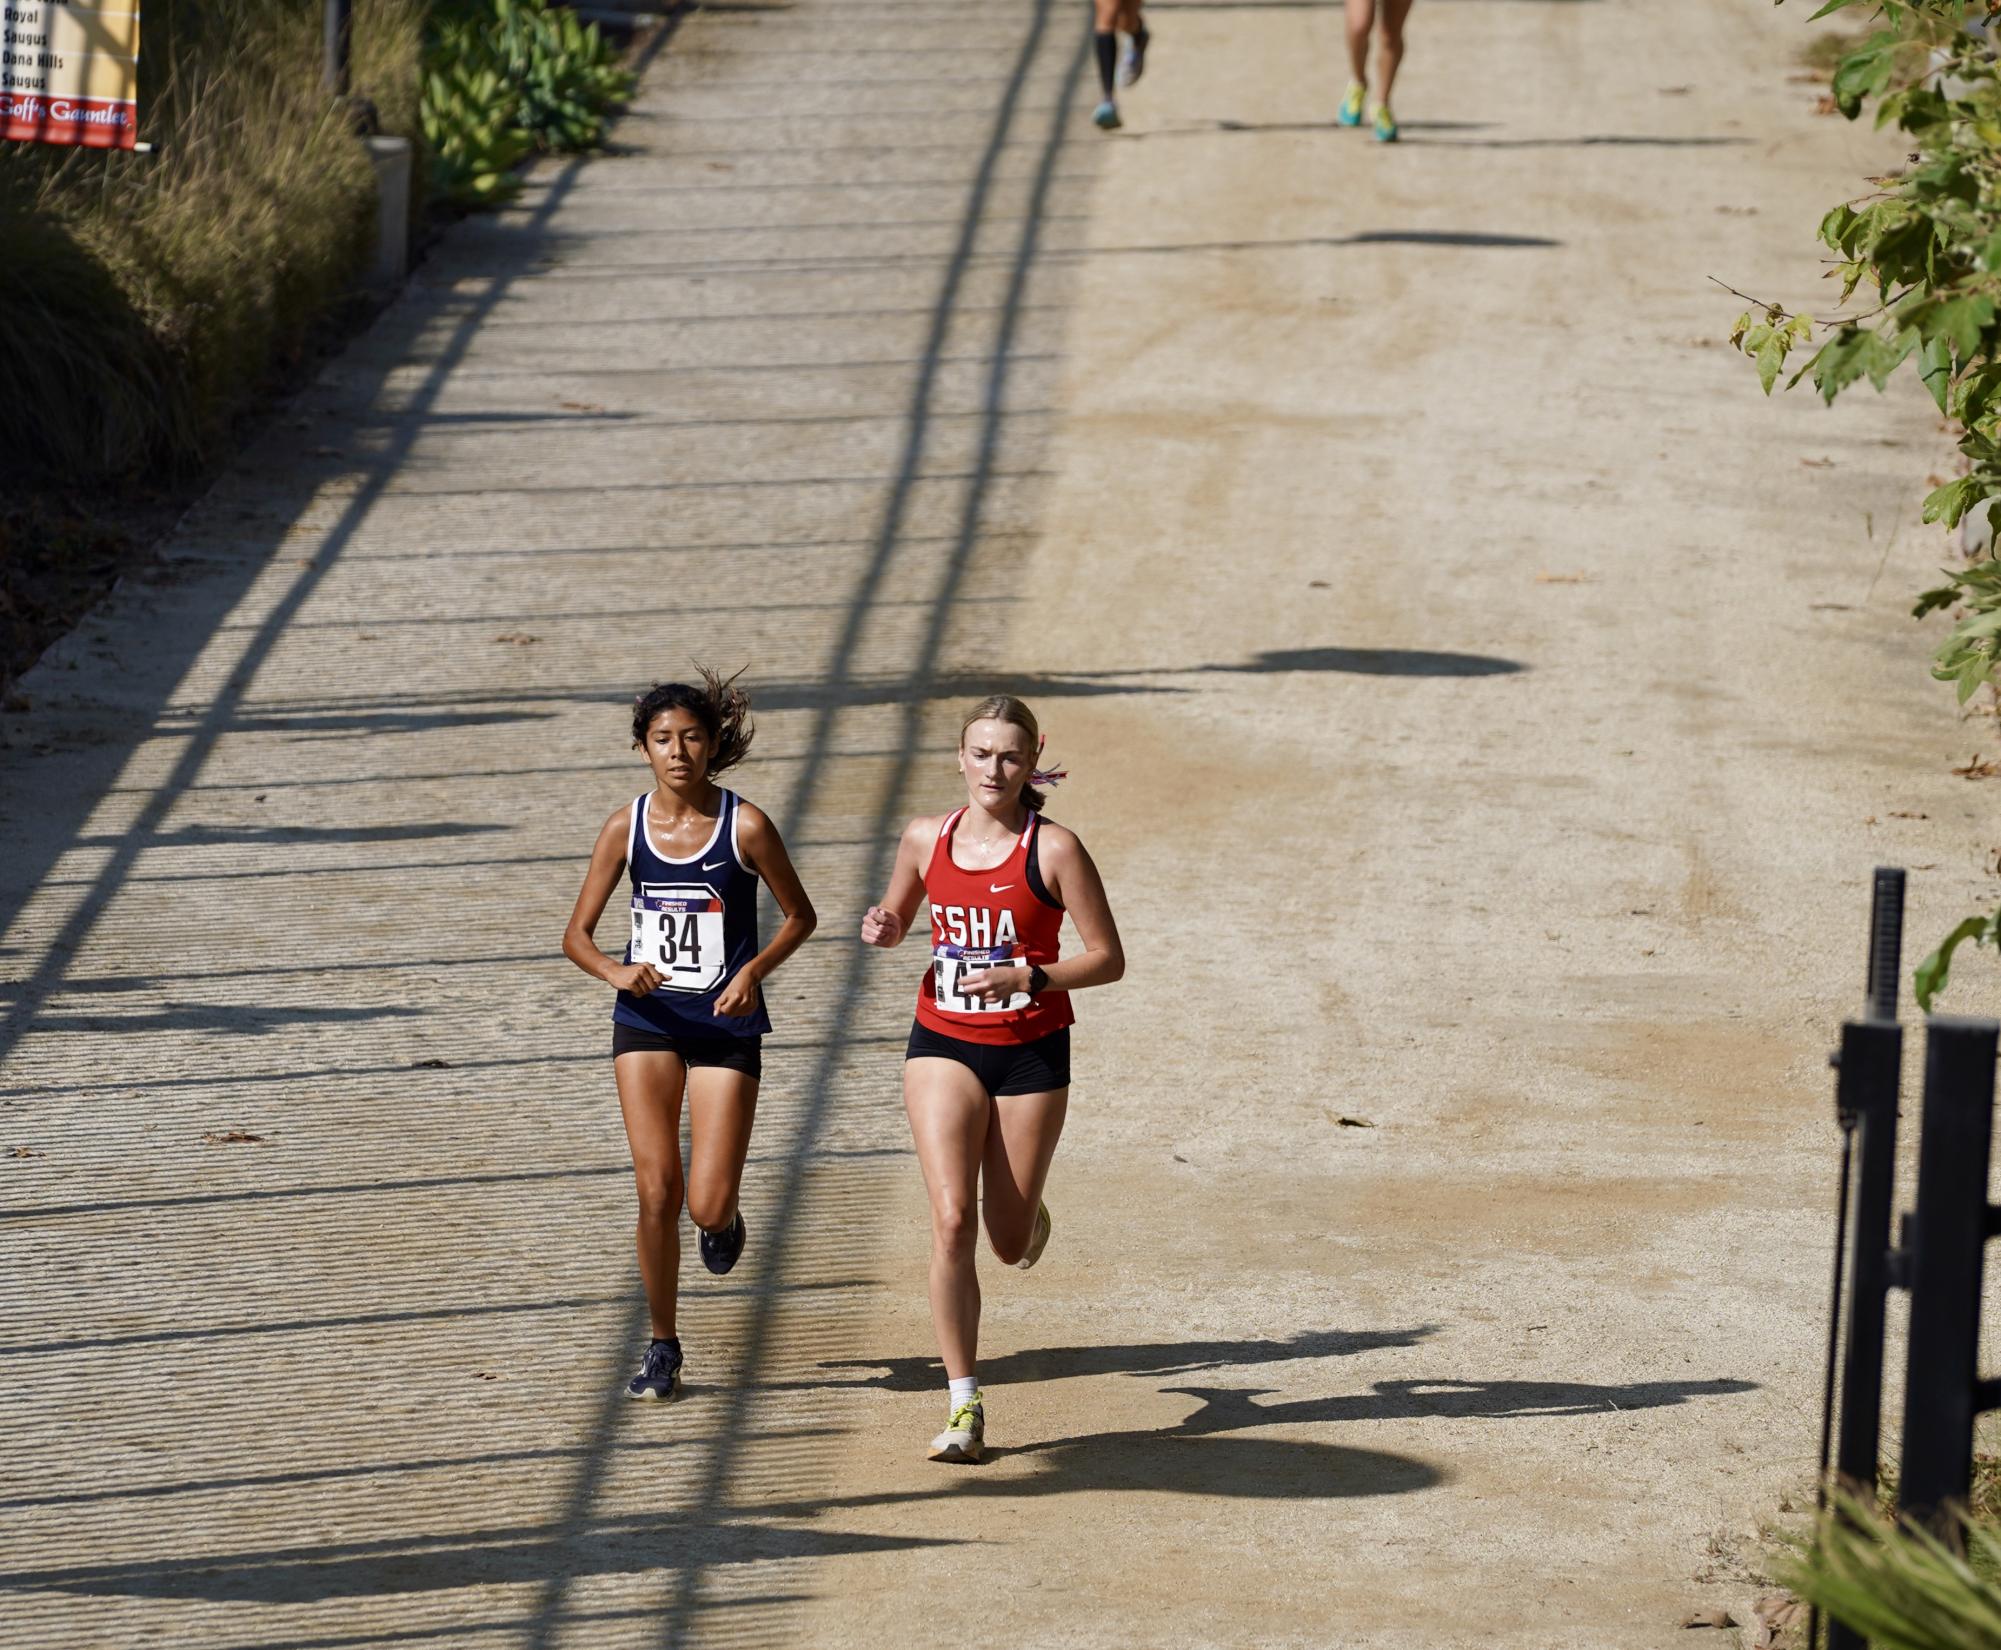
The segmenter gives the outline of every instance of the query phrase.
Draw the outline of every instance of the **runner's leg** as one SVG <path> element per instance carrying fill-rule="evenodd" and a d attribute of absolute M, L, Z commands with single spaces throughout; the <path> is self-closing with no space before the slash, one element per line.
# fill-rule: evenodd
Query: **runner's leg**
<path fill-rule="evenodd" d="M 1393 84 L 1404 55 L 1404 25 L 1413 0 L 1383 0 L 1379 36 L 1377 101 L 1381 107 L 1391 106 Z M 1355 0 L 1350 0 L 1351 16 Z"/>
<path fill-rule="evenodd" d="M 1366 87 L 1368 78 L 1367 61 L 1369 40 L 1375 26 L 1376 14 L 1375 0 L 1346 0 L 1345 11 L 1346 40 L 1351 68 L 1351 80 Z"/>
<path fill-rule="evenodd" d="M 996 1255 L 1005 1264 L 1015 1264 L 1027 1250 L 1041 1196 L 1065 1120 L 1068 1092 L 1066 1088 L 1048 1092 L 996 1097 L 984 1145 L 982 1175 L 983 1219 Z"/>
<path fill-rule="evenodd" d="M 904 1072 L 905 1101 L 914 1143 L 930 1199 L 933 1231 L 928 1290 L 934 1323 L 947 1378 L 964 1378 L 975 1373 L 981 1299 L 975 1266 L 978 1178 L 993 1105 L 973 1071 L 953 1059 L 921 1057 L 905 1060 Z"/>
<path fill-rule="evenodd" d="M 698 1227 L 714 1233 L 729 1225 L 736 1213 L 742 1175 L 752 1131 L 759 1081 L 744 1072 L 721 1066 L 700 1066 L 689 1071 L 687 1085 L 690 1126 L 690 1147 L 687 1178 L 687 1206 L 690 1219 Z"/>
<path fill-rule="evenodd" d="M 686 1073 L 678 1055 L 663 1051 L 630 1051 L 617 1056 L 614 1063 L 616 1085 L 633 1161 L 638 1203 L 636 1246 L 640 1272 L 648 1300 L 653 1339 L 675 1339 L 680 1248 L 677 1224 L 683 1199 L 683 1179 L 679 1148 L 680 1113 Z"/>
<path fill-rule="evenodd" d="M 1114 88 L 1117 58 L 1117 36 L 1122 0 L 1094 0 L 1094 47 L 1101 88 L 1101 97 L 1104 105 L 1114 102 Z"/>

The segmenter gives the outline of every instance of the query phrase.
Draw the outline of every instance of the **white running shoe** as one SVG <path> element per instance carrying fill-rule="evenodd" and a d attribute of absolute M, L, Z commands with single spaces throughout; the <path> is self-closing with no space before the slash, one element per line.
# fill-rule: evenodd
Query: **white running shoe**
<path fill-rule="evenodd" d="M 976 1391 L 971 1399 L 951 1411 L 947 1428 L 932 1440 L 928 1453 L 930 1460 L 952 1463 L 977 1463 L 984 1458 L 983 1394 Z"/>
<path fill-rule="evenodd" d="M 1027 1247 L 1016 1265 L 1023 1270 L 1031 1269 L 1042 1256 L 1051 1235 L 1053 1223 L 1045 1202 L 1040 1201 Z"/>

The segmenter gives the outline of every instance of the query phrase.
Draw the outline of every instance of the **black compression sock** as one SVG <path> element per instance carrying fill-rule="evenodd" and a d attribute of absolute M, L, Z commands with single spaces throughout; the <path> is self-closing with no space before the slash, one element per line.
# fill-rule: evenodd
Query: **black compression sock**
<path fill-rule="evenodd" d="M 1094 45 L 1103 95 L 1106 101 L 1112 101 L 1117 55 L 1117 37 L 1115 32 L 1094 32 Z"/>

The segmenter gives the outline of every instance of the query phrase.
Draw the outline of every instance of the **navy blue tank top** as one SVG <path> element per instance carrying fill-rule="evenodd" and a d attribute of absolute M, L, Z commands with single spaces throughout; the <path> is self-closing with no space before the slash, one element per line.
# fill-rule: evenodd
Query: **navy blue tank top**
<path fill-rule="evenodd" d="M 669 859 L 655 849 L 646 823 L 650 792 L 632 804 L 627 859 L 632 898 L 631 923 L 624 961 L 649 961 L 663 977 L 663 983 L 643 999 L 620 990 L 614 1008 L 614 1022 L 666 1035 L 755 1037 L 771 1030 L 763 1000 L 750 1016 L 719 1016 L 714 1009 L 717 994 L 758 952 L 757 877 L 743 862 L 738 845 L 739 797 L 723 788 L 717 827 L 704 848 L 685 859 Z"/>

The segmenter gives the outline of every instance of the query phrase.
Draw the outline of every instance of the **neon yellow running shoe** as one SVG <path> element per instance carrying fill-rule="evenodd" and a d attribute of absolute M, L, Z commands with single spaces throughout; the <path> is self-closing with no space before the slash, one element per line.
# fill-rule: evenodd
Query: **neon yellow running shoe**
<path fill-rule="evenodd" d="M 1373 130 L 1376 141 L 1386 143 L 1398 142 L 1399 128 L 1388 104 L 1377 104 L 1373 111 Z"/>
<path fill-rule="evenodd" d="M 928 1453 L 928 1459 L 951 1463 L 978 1463 L 984 1456 L 983 1393 L 976 1391 L 970 1400 L 951 1411 L 947 1428 L 932 1440 Z"/>
<path fill-rule="evenodd" d="M 1362 121 L 1366 89 L 1360 81 L 1350 83 L 1337 110 L 1335 118 L 1337 125 L 1348 128 L 1358 127 Z"/>

